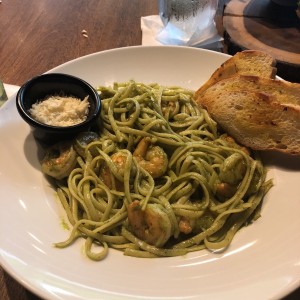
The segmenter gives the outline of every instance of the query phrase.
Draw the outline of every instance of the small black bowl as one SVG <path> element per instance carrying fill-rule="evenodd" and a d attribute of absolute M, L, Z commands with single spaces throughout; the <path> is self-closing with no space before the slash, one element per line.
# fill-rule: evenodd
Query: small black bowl
<path fill-rule="evenodd" d="M 81 132 L 87 131 L 96 124 L 98 118 L 101 110 L 101 103 L 100 98 L 96 90 L 91 85 L 80 78 L 65 74 L 57 73 L 48 73 L 33 78 L 21 86 L 17 94 L 16 101 L 17 108 L 20 115 L 31 127 L 34 137 L 41 142 L 47 144 L 53 144 L 59 141 L 71 139 Z M 86 120 L 81 123 L 75 125 L 63 127 L 59 126 L 53 126 L 42 123 L 34 119 L 31 115 L 29 111 L 33 104 L 46 98 L 47 97 L 61 94 L 65 96 L 70 96 L 83 99 L 88 95 L 89 107 L 89 112 Z"/>

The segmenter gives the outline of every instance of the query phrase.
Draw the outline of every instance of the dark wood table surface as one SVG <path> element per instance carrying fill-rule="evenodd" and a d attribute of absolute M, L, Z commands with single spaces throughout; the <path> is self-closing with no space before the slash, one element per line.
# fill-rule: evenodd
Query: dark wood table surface
<path fill-rule="evenodd" d="M 141 45 L 142 35 L 140 25 L 140 17 L 157 14 L 158 9 L 156 0 L 23 0 L 1 0 L 0 7 L 0 79 L 7 84 L 20 85 L 32 77 L 40 74 L 67 61 L 92 53 L 109 49 L 137 45 Z M 0 300 L 39 300 L 40 298 L 24 288 L 19 283 L 0 267 Z M 217 28 L 222 35 L 222 13 L 225 0 L 219 0 L 219 10 L 216 17 Z M 300 299 L 300 288 L 284 299 L 288 300 Z M 88 37 L 84 37 L 83 30 L 85 30 Z M 226 47 L 222 50 L 226 53 Z"/>

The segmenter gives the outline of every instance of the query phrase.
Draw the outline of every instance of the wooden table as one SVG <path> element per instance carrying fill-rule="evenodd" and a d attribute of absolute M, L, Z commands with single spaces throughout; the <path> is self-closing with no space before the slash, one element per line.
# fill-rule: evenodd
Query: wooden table
<path fill-rule="evenodd" d="M 109 49 L 128 46 L 140 45 L 142 36 L 140 25 L 140 17 L 149 15 L 157 14 L 157 2 L 153 0 L 63 0 L 56 1 L 51 0 L 2 0 L 0 4 L 0 60 L 1 64 L 0 71 L 0 77 L 6 84 L 20 85 L 32 77 L 42 73 L 65 62 L 87 54 Z M 38 300 L 41 299 L 25 289 L 0 267 L 0 300 Z M 226 0 L 219 0 L 220 6 L 216 19 L 218 29 L 222 34 L 222 8 Z M 300 289 L 285 299 L 287 300 L 300 299 Z"/>
<path fill-rule="evenodd" d="M 300 20 L 297 16 L 295 7 L 283 6 L 278 5 L 271 0 L 231 0 L 224 11 L 223 24 L 228 53 L 233 54 L 239 51 L 247 49 L 254 49 L 266 51 L 272 55 L 277 60 L 277 75 L 282 76 L 289 81 L 300 83 Z"/>
<path fill-rule="evenodd" d="M 140 45 L 142 36 L 140 26 L 140 17 L 158 13 L 156 1 L 138 0 L 62 0 L 56 1 L 52 0 L 16 0 L 12 1 L 2 0 L 0 7 L 0 24 L 1 28 L 0 39 L 0 58 L 1 64 L 0 77 L 3 82 L 10 84 L 20 85 L 30 78 L 65 62 L 87 54 L 109 49 L 128 46 Z M 84 29 L 88 33 L 86 38 L 82 32 Z"/>

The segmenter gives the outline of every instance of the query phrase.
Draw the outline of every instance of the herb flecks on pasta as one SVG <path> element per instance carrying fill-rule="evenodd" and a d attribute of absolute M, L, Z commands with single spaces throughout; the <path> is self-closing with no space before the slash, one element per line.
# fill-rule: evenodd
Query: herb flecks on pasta
<path fill-rule="evenodd" d="M 88 257 L 95 260 L 101 260 L 108 254 L 109 248 L 121 249 L 127 255 L 142 257 L 175 256 L 206 248 L 213 251 L 226 249 L 237 231 L 257 218 L 259 214 L 263 198 L 272 185 L 271 181 L 266 181 L 266 172 L 259 159 L 251 157 L 248 150 L 236 144 L 233 139 L 219 132 L 217 125 L 209 116 L 206 111 L 198 107 L 192 99 L 193 92 L 179 87 L 164 87 L 157 84 L 144 84 L 132 81 L 124 83 L 117 83 L 112 87 L 98 87 L 102 100 L 102 109 L 98 132 L 83 133 L 71 143 L 70 149 L 76 152 L 76 164 L 65 179 L 57 181 L 58 186 L 57 193 L 69 220 L 73 227 L 70 237 L 66 241 L 54 244 L 58 247 L 66 247 L 81 236 L 85 238 L 85 250 Z M 99 251 L 93 245 L 100 245 Z"/>

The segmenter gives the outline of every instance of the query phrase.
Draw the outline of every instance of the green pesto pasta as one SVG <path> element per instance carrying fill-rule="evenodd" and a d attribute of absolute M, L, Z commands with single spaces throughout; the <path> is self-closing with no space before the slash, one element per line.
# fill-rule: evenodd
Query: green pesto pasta
<path fill-rule="evenodd" d="M 69 237 L 66 241 L 55 243 L 55 247 L 66 247 L 79 238 L 85 238 L 85 255 L 94 260 L 104 259 L 111 248 L 123 251 L 125 255 L 147 258 L 184 255 L 189 252 L 205 249 L 213 251 L 226 249 L 239 229 L 255 220 L 259 215 L 263 198 L 272 185 L 272 181 L 266 181 L 266 172 L 260 160 L 250 155 L 248 150 L 236 144 L 233 139 L 220 131 L 217 125 L 203 109 L 199 108 L 193 100 L 193 92 L 179 87 L 164 87 L 157 84 L 145 84 L 133 81 L 122 83 L 116 83 L 111 87 L 99 87 L 98 91 L 102 99 L 102 110 L 97 129 L 93 129 L 98 135 L 79 149 L 78 138 L 74 140 L 72 146 L 77 152 L 77 164 L 66 179 L 57 181 L 57 193 L 69 221 L 73 227 Z M 100 245 L 99 250 L 94 250 L 93 245 Z"/>

